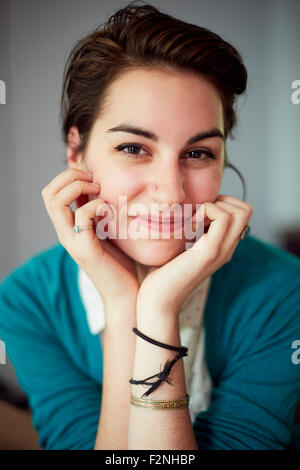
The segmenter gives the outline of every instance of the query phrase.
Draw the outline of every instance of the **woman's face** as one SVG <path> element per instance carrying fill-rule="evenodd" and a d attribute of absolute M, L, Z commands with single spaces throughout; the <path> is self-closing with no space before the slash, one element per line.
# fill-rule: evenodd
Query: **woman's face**
<path fill-rule="evenodd" d="M 114 206 L 116 215 L 115 223 L 116 231 L 111 241 L 138 263 L 150 266 L 161 266 L 185 250 L 186 239 L 183 228 L 179 229 L 180 237 L 171 231 L 167 236 L 155 230 L 153 232 L 142 226 L 140 230 L 144 238 L 130 235 L 138 233 L 139 227 L 132 216 L 141 213 L 160 213 L 163 217 L 172 206 L 177 208 L 171 214 L 184 216 L 185 205 L 189 205 L 194 215 L 197 205 L 206 201 L 213 202 L 217 198 L 222 180 L 224 157 L 224 127 L 221 102 L 218 92 L 210 82 L 192 73 L 171 73 L 158 70 L 137 69 L 128 71 L 112 84 L 106 109 L 95 122 L 91 132 L 84 159 L 80 164 L 69 162 L 69 166 L 92 170 L 95 182 L 99 182 L 101 186 L 100 198 Z M 216 130 L 221 136 L 217 136 L 195 139 L 192 143 L 187 143 L 194 135 Z M 141 129 L 153 137 L 145 135 L 113 129 L 122 127 Z M 119 222 L 125 228 L 127 223 L 126 235 L 119 239 Z M 134 210 L 138 202 L 139 212 Z M 210 158 L 208 154 L 213 154 L 216 158 Z M 96 217 L 97 222 L 101 219 Z"/>

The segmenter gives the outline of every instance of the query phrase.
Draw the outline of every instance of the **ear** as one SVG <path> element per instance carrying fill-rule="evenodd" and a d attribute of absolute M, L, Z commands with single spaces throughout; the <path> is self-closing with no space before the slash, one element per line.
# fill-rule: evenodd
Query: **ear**
<path fill-rule="evenodd" d="M 77 127 L 72 126 L 69 131 L 68 135 L 67 152 L 66 150 L 67 156 L 67 160 L 69 168 L 74 168 L 83 170 L 87 170 L 86 165 L 82 160 L 82 152 L 76 152 L 81 142 L 81 139 Z M 76 200 L 76 207 L 77 209 L 85 204 L 89 201 L 89 196 L 85 194 L 81 194 Z"/>
<path fill-rule="evenodd" d="M 86 166 L 82 163 L 82 159 L 83 155 L 82 152 L 77 152 L 77 150 L 81 142 L 81 138 L 78 131 L 77 127 L 73 126 L 69 129 L 68 138 L 67 149 L 66 151 L 67 155 L 67 159 L 69 167 L 72 168 L 86 169 Z"/>

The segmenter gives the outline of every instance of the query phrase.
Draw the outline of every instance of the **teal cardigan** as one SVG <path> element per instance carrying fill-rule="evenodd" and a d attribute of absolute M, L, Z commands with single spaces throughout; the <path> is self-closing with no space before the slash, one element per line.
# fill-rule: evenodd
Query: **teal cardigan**
<path fill-rule="evenodd" d="M 208 410 L 199 413 L 192 424 L 199 449 L 277 449 L 300 448 L 300 426 L 294 423 L 295 412 L 300 393 L 300 362 L 291 359 L 296 355 L 291 343 L 300 339 L 300 258 L 250 235 L 246 240 L 240 241 L 231 260 L 213 274 L 204 313 L 206 363 L 213 383 Z M 93 449 L 97 432 L 101 402 L 103 370 L 103 355 L 98 335 L 93 335 L 90 331 L 78 284 L 78 266 L 61 244 L 56 244 L 38 253 L 7 274 L 0 284 L 0 336 L 5 343 L 7 354 L 15 369 L 19 385 L 27 395 L 32 412 L 33 424 L 39 435 L 39 446 L 45 449 Z"/>

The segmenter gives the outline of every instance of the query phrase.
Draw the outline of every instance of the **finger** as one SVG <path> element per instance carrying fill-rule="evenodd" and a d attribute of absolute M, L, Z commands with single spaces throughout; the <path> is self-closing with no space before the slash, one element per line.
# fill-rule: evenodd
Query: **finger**
<path fill-rule="evenodd" d="M 233 217 L 239 221 L 242 226 L 243 227 L 248 224 L 249 221 L 251 217 L 253 211 L 250 209 L 246 211 L 239 207 L 233 205 L 233 204 L 223 201 L 216 201 L 215 204 L 219 206 L 225 210 L 233 216 Z"/>
<path fill-rule="evenodd" d="M 220 207 L 230 215 L 230 222 L 226 236 L 226 237 L 222 245 L 222 250 L 225 257 L 230 259 L 240 239 L 241 234 L 244 228 L 248 221 L 248 216 L 247 212 L 239 207 L 233 205 L 226 202 L 220 201 L 216 201 L 215 204 Z"/>
<path fill-rule="evenodd" d="M 203 241 L 206 240 L 206 245 L 208 250 L 207 254 L 212 257 L 216 257 L 217 256 L 222 242 L 224 238 L 227 231 L 230 217 L 228 213 L 218 207 L 214 203 L 206 202 L 203 203 L 204 209 L 204 216 L 206 215 L 213 222 L 211 222 L 207 233 L 202 236 L 193 246 L 192 249 L 195 250 L 203 246 Z M 200 240 L 204 237 L 204 238 L 200 244 Z"/>
<path fill-rule="evenodd" d="M 100 216 L 104 222 L 111 220 L 111 215 L 112 211 L 105 201 L 99 199 L 94 199 L 90 201 L 80 208 L 75 211 L 75 225 L 87 227 L 85 226 L 91 226 L 95 229 L 94 220 L 96 216 Z M 90 231 L 86 230 L 78 233 L 83 235 L 85 231 L 87 237 L 90 236 Z M 79 232 L 73 232 L 76 234 Z"/>
<path fill-rule="evenodd" d="M 215 201 L 219 201 L 217 200 L 227 202 L 241 208 L 242 209 L 248 212 L 250 211 L 252 213 L 254 209 L 249 203 L 242 201 L 232 196 L 225 195 L 221 194 L 220 193 Z"/>
<path fill-rule="evenodd" d="M 57 195 L 50 199 L 49 208 L 49 215 L 51 219 L 54 224 L 56 229 L 61 237 L 63 236 L 64 232 L 69 233 L 70 228 L 74 227 L 74 222 L 75 218 L 72 210 L 69 206 L 73 201 L 77 199 L 82 194 L 88 194 L 92 192 L 95 194 L 99 194 L 99 186 L 94 185 L 90 183 L 83 181 L 75 181 L 70 184 L 61 190 Z"/>
<path fill-rule="evenodd" d="M 73 181 L 81 179 L 88 181 L 91 181 L 93 178 L 93 176 L 87 172 L 83 170 L 73 168 L 69 168 L 58 175 L 47 185 L 41 190 L 43 198 L 49 199 L 61 190 L 65 186 Z"/>
<path fill-rule="evenodd" d="M 94 263 L 96 270 L 99 260 L 94 257 L 95 250 L 101 249 L 101 252 L 105 251 L 104 249 L 108 240 L 110 227 L 106 230 L 107 223 L 112 219 L 109 217 L 110 209 L 106 203 L 100 199 L 94 199 L 75 211 L 75 224 L 84 227 L 90 227 L 92 228 L 76 232 L 71 232 L 73 237 L 73 245 L 78 254 L 78 257 L 81 261 L 81 265 L 84 266 L 87 258 L 89 261 L 89 269 L 91 269 Z M 96 224 L 95 220 L 97 215 L 102 217 L 102 220 Z"/>
<path fill-rule="evenodd" d="M 107 204 L 99 198 L 90 201 L 86 204 L 75 211 L 74 218 L 75 225 L 82 227 L 91 227 L 88 229 L 74 232 L 73 226 L 68 226 L 67 237 L 68 246 L 72 246 L 72 252 L 76 252 L 79 264 L 85 271 L 97 269 L 99 265 L 99 257 L 95 258 L 95 253 L 97 252 L 102 254 L 104 252 L 102 244 L 106 237 L 100 236 L 99 235 L 98 225 L 96 228 L 95 219 L 96 215 L 99 214 L 99 207 L 107 208 Z M 101 210 L 101 215 L 108 211 Z"/>
<path fill-rule="evenodd" d="M 99 194 L 100 190 L 100 185 L 97 183 L 93 183 L 85 181 L 80 180 L 76 180 L 61 189 L 56 195 L 52 197 L 51 202 L 51 207 L 54 207 L 56 209 L 57 206 L 68 206 L 81 196 L 89 194 Z"/>
<path fill-rule="evenodd" d="M 61 215 L 61 218 L 58 223 L 59 225 L 59 231 L 60 239 L 64 241 L 65 246 L 70 246 L 75 240 L 75 244 L 80 241 L 83 247 L 83 242 L 95 242 L 95 241 L 99 242 L 99 234 L 94 220 L 97 215 L 99 215 L 99 208 L 103 206 L 101 213 L 109 212 L 109 209 L 104 201 L 100 199 L 93 199 L 73 213 L 69 207 L 71 214 L 70 218 L 66 213 Z M 91 229 L 74 232 L 74 226 L 76 225 L 86 227 L 92 227 Z M 84 245 L 86 248 L 90 245 L 86 243 Z M 103 210 L 107 208 L 107 211 Z"/>

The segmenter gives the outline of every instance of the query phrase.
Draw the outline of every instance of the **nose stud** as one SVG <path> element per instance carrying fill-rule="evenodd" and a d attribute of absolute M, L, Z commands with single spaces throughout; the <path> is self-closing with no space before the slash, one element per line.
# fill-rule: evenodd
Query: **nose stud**
<path fill-rule="evenodd" d="M 153 189 L 156 190 L 158 189 L 158 187 L 155 183 L 155 185 L 153 185 Z"/>

